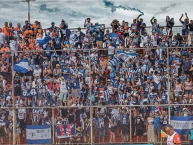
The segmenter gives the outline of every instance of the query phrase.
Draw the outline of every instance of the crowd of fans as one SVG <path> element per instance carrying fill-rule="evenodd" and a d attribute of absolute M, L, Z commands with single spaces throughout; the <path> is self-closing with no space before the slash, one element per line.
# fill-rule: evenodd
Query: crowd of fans
<path fill-rule="evenodd" d="M 60 106 L 77 107 L 73 109 L 55 109 L 54 113 L 56 124 L 66 123 L 66 118 L 72 123 L 77 123 L 77 130 L 83 137 L 83 142 L 90 142 L 89 133 L 90 135 L 90 106 L 94 106 L 92 114 L 93 116 L 93 132 L 98 131 L 99 142 L 104 142 L 105 133 L 110 127 L 110 142 L 115 142 L 115 134 L 120 134 L 123 141 L 127 142 L 130 129 L 130 117 L 134 118 L 132 124 L 132 135 L 136 135 L 138 142 L 138 137 L 144 135 L 144 133 L 151 134 L 148 138 L 148 142 L 160 141 L 160 132 L 168 123 L 168 115 L 175 116 L 189 116 L 193 115 L 193 108 L 187 104 L 193 104 L 193 97 L 192 93 L 193 87 L 192 83 L 193 67 L 193 51 L 192 47 L 193 39 L 193 21 L 187 17 L 182 21 L 183 14 L 180 19 L 182 25 L 182 33 L 173 33 L 174 19 L 166 16 L 166 27 L 159 26 L 157 19 L 153 17 L 151 20 L 152 28 L 151 32 L 147 32 L 145 21 L 139 15 L 130 26 L 128 22 L 123 21 L 122 24 L 116 19 L 111 22 L 112 32 L 116 33 L 119 37 L 114 41 L 110 36 L 111 30 L 105 29 L 105 25 L 91 33 L 90 28 L 100 23 L 92 24 L 90 18 L 86 19 L 84 24 L 85 30 L 83 33 L 79 27 L 77 30 L 78 39 L 75 44 L 71 44 L 67 34 L 68 24 L 63 19 L 58 28 L 53 21 L 50 27 L 45 29 L 41 26 L 41 22 L 37 21 L 33 24 L 26 21 L 23 27 L 18 23 L 16 28 L 11 23 L 5 22 L 4 27 L 0 31 L 1 56 L 0 61 L 1 74 L 0 79 L 0 98 L 2 107 L 32 107 L 32 109 L 16 109 L 16 115 L 18 118 L 16 123 L 17 143 L 20 144 L 20 133 L 25 136 L 25 125 L 49 124 L 52 117 L 52 112 L 45 109 L 33 109 L 33 107 Z M 1 110 L 0 111 L 1 116 L 0 125 L 2 130 L 0 134 L 3 138 L 6 132 L 10 139 L 12 130 L 12 110 Z M 118 55 L 118 49 L 128 53 L 136 53 L 136 57 L 123 61 L 115 65 L 109 63 L 114 57 Z M 29 63 L 29 71 L 25 74 L 18 72 L 14 72 L 12 66 L 18 63 L 22 59 L 27 59 Z M 37 90 L 37 94 L 33 96 L 24 97 L 22 92 L 33 89 Z M 47 36 L 50 36 L 52 40 L 42 46 L 37 42 Z M 124 107 L 118 108 L 113 105 L 144 105 L 139 107 Z M 173 104 L 168 113 L 168 106 L 160 106 L 160 105 L 169 103 Z M 71 142 L 79 141 L 79 137 L 73 137 L 68 140 Z M 57 138 L 57 134 L 55 131 L 56 143 L 59 142 Z M 156 105 L 153 107 L 145 106 L 147 105 Z M 110 105 L 106 109 L 104 105 Z M 12 72 L 14 76 L 12 81 Z"/>

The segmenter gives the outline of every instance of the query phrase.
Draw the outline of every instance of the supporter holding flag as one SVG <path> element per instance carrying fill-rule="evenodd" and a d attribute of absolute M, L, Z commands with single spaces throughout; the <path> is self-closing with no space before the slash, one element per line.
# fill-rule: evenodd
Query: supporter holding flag
<path fill-rule="evenodd" d="M 61 38 L 63 38 L 66 34 L 66 30 L 68 27 L 68 25 L 64 19 L 62 19 L 61 22 L 60 26 L 59 26 L 61 34 Z"/>

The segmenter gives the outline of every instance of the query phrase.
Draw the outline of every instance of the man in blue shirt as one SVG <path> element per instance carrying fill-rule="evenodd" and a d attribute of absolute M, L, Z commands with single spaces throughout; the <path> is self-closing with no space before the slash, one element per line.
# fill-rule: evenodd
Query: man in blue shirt
<path fill-rule="evenodd" d="M 154 134 L 155 132 L 156 141 L 160 141 L 161 125 L 161 122 L 162 116 L 160 117 L 159 111 L 157 111 L 154 118 Z"/>
<path fill-rule="evenodd" d="M 70 78 L 70 72 L 71 74 L 70 69 L 66 63 L 64 66 L 64 68 L 62 68 L 62 71 L 64 79 L 66 80 Z"/>
<path fill-rule="evenodd" d="M 130 124 L 129 120 L 130 122 L 129 118 L 129 114 L 126 108 L 124 108 L 122 114 L 123 112 L 122 117 L 122 128 L 123 140 L 124 142 L 128 142 L 128 137 L 130 129 L 130 125 L 128 124 Z"/>
<path fill-rule="evenodd" d="M 61 55 L 62 52 L 61 51 L 57 51 L 57 50 L 61 50 L 61 39 L 58 35 L 58 33 L 54 34 L 56 35 L 53 39 L 53 46 L 55 50 L 56 50 L 58 55 Z"/>
<path fill-rule="evenodd" d="M 138 31 L 141 31 L 142 36 L 143 35 L 145 31 L 144 31 L 146 27 L 146 24 L 144 23 L 142 18 L 141 17 L 139 22 L 138 20 Z"/>
<path fill-rule="evenodd" d="M 71 81 L 71 82 L 73 85 L 72 96 L 76 98 L 77 98 L 78 102 L 79 105 L 80 101 L 80 95 L 81 97 L 80 90 L 80 77 L 79 79 L 80 75 L 79 74 L 77 78 L 76 74 L 73 74 Z"/>

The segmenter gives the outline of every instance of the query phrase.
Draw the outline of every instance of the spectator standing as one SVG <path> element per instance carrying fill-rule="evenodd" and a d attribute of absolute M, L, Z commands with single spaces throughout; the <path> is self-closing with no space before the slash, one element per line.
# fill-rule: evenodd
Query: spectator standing
<path fill-rule="evenodd" d="M 187 13 L 185 13 L 186 19 L 185 17 L 184 21 L 181 20 L 183 16 L 183 13 L 181 16 L 179 20 L 182 24 L 182 34 L 184 38 L 184 39 L 186 42 L 187 45 L 189 41 L 188 40 L 188 27 L 189 19 L 187 15 Z"/>
<path fill-rule="evenodd" d="M 155 142 L 154 129 L 154 118 L 152 113 L 150 113 L 148 119 L 147 117 L 146 127 L 147 133 L 147 137 L 148 143 L 154 143 Z"/>

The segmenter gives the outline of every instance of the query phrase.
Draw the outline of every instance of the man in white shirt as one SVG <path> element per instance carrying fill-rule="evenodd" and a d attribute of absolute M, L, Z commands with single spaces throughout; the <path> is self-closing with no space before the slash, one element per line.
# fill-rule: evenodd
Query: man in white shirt
<path fill-rule="evenodd" d="M 33 76 L 36 77 L 40 77 L 41 75 L 41 68 L 40 70 L 39 65 L 36 65 L 36 67 L 33 72 Z"/>
<path fill-rule="evenodd" d="M 2 45 L 0 45 L 2 48 L 5 42 L 5 35 L 2 31 L 2 28 L 0 28 L 0 44 Z"/>
<path fill-rule="evenodd" d="M 23 137 L 25 137 L 25 133 L 24 132 L 26 128 L 25 126 L 26 118 L 27 114 L 26 116 L 26 109 L 22 108 L 24 109 L 18 109 L 18 116 L 20 123 L 21 130 L 23 135 Z M 24 105 L 22 102 L 21 107 L 24 107 Z"/>
<path fill-rule="evenodd" d="M 176 132 L 174 130 L 173 126 L 169 124 L 170 125 L 167 125 L 165 130 L 168 135 L 167 140 L 167 145 L 181 145 L 181 140 L 180 135 Z"/>

